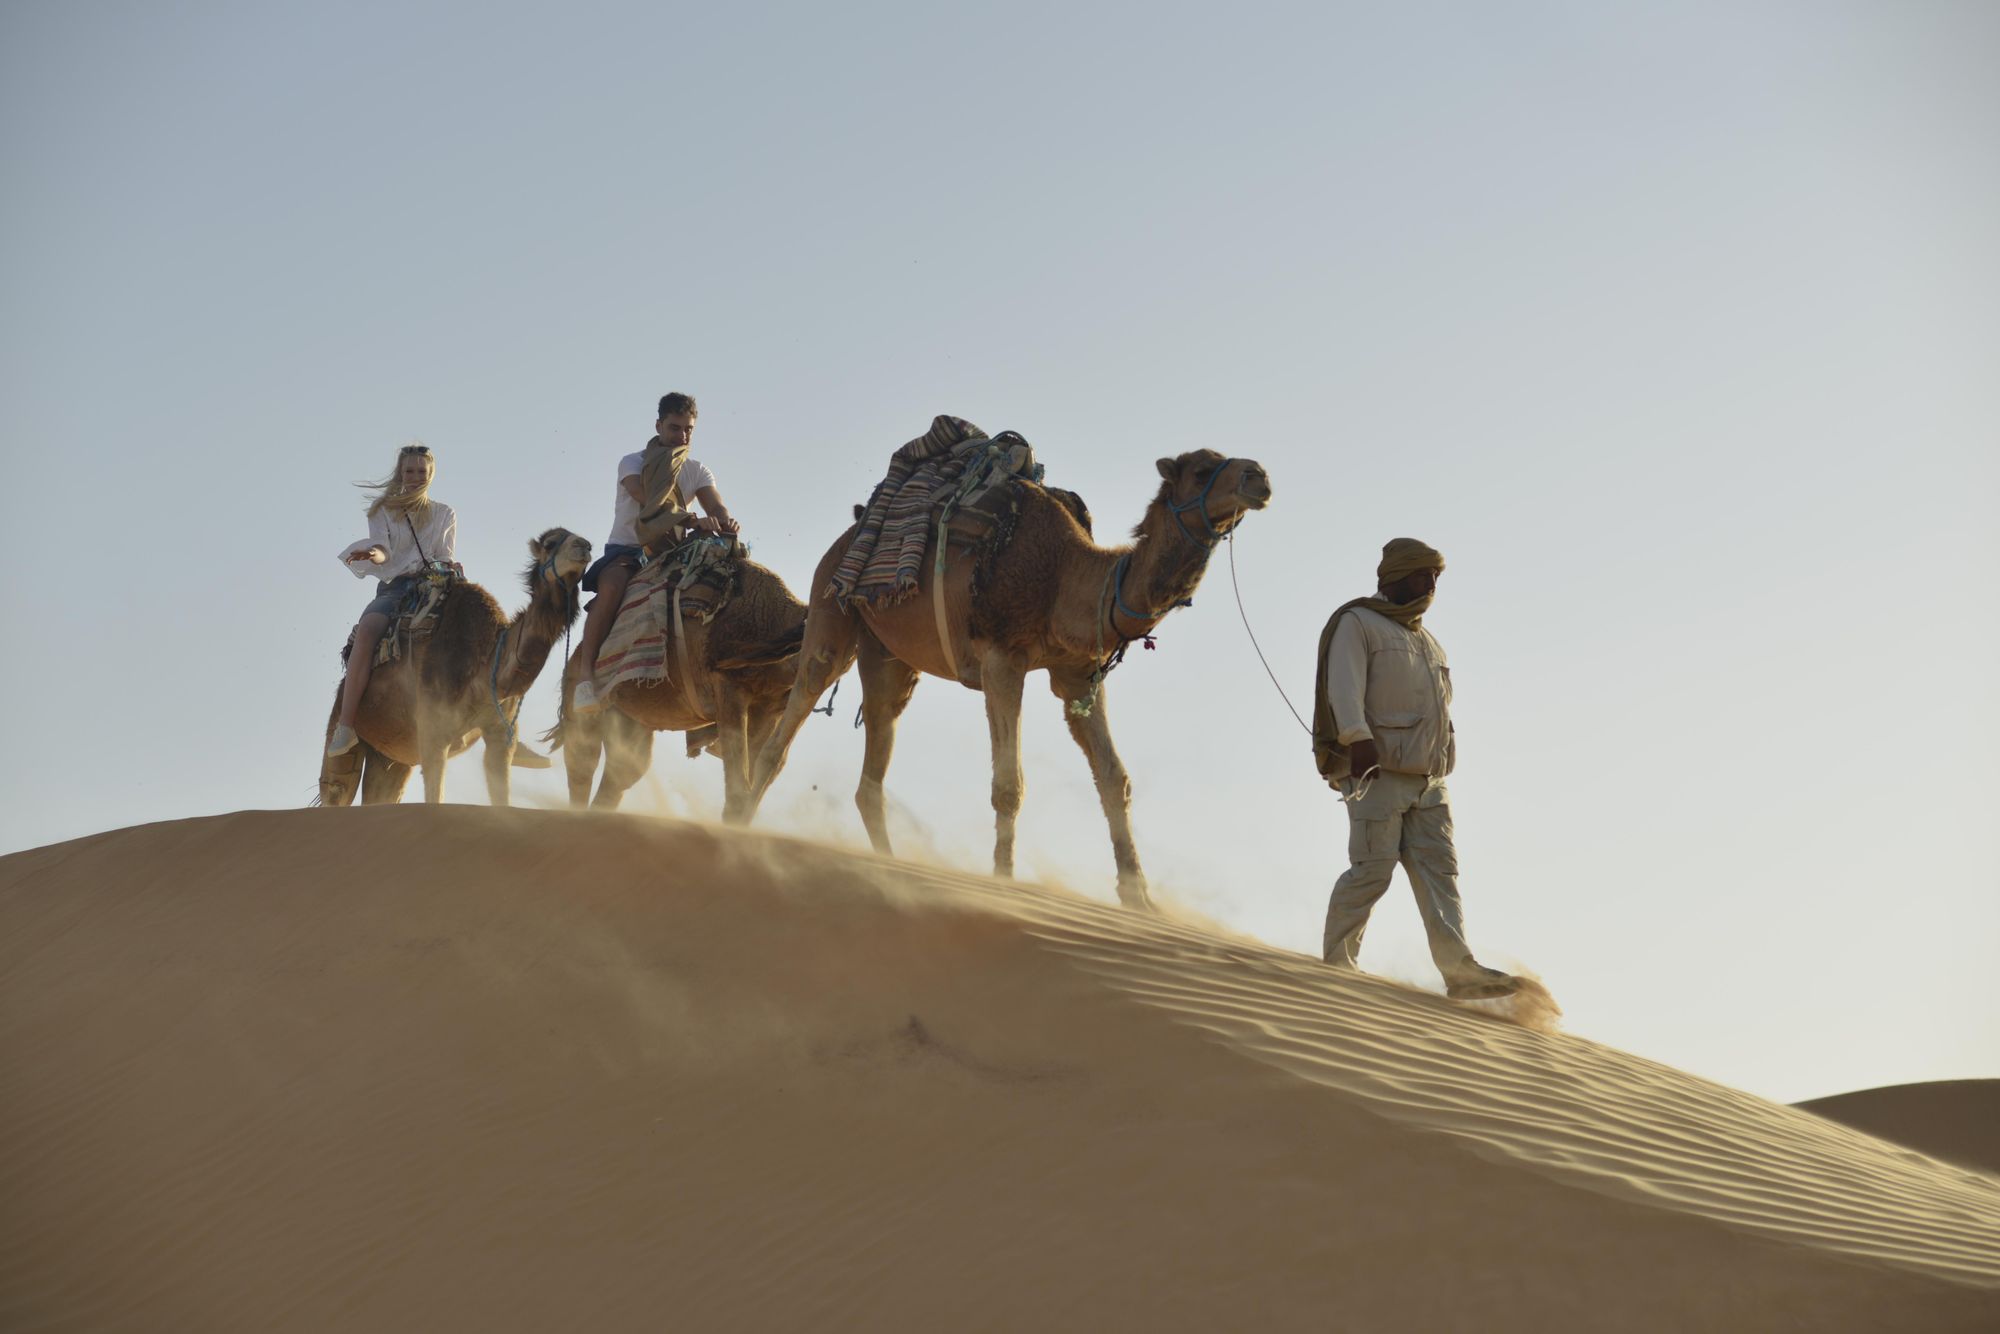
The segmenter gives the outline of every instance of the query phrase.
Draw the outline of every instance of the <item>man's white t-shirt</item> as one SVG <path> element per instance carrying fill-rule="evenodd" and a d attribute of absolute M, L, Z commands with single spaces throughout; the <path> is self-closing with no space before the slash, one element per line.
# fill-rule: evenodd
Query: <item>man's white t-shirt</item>
<path fill-rule="evenodd" d="M 621 486 L 624 478 L 642 476 L 644 450 L 625 455 L 620 461 L 613 527 L 606 543 L 639 546 L 635 522 L 640 512 L 640 504 Z M 707 467 L 690 456 L 683 462 L 677 477 L 678 487 L 684 503 L 692 507 L 697 491 L 716 484 L 716 479 Z"/>

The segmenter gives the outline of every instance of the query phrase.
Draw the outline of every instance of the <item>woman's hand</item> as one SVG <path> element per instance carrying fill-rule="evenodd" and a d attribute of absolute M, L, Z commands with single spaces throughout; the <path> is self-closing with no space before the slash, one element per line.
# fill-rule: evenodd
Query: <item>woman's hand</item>
<path fill-rule="evenodd" d="M 373 546 L 364 551 L 352 553 L 346 558 L 350 563 L 364 561 L 379 565 L 386 562 L 386 552 L 380 546 Z"/>

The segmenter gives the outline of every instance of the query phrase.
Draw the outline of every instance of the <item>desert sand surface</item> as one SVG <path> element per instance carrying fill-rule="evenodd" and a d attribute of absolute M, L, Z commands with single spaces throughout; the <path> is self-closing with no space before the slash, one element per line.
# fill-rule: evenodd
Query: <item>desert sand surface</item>
<path fill-rule="evenodd" d="M 637 817 L 412 805 L 236 814 L 114 831 L 0 860 L 0 1329 L 39 1330 L 783 1330 L 1926 1331 L 2000 1328 L 2000 1180 L 1590 1041 L 1534 1029 L 1171 917 L 1142 916 L 1065 893 L 909 865 L 772 836 Z"/>
<path fill-rule="evenodd" d="M 2000 1079 L 1936 1081 L 1868 1089 L 1802 1102 L 1797 1106 L 1821 1116 L 1946 1161 L 2000 1174 Z"/>

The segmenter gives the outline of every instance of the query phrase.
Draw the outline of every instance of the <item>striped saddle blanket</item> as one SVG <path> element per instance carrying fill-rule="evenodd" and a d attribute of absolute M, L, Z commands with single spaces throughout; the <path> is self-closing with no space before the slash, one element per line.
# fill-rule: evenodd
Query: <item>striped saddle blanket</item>
<path fill-rule="evenodd" d="M 872 604 L 893 603 L 913 594 L 918 588 L 921 568 L 937 527 L 957 511 L 975 505 L 991 488 L 1020 479 L 1039 480 L 1043 472 L 1026 440 L 1010 430 L 993 438 L 965 419 L 940 414 L 927 433 L 895 450 L 886 474 L 861 512 L 860 525 L 829 584 L 828 593 L 844 605 L 857 598 Z"/>
<path fill-rule="evenodd" d="M 674 596 L 678 591 L 682 620 L 711 621 L 727 603 L 742 550 L 734 538 L 705 536 L 690 538 L 649 561 L 631 578 L 617 617 L 597 661 L 594 684 L 600 694 L 630 680 L 655 686 L 672 676 Z"/>

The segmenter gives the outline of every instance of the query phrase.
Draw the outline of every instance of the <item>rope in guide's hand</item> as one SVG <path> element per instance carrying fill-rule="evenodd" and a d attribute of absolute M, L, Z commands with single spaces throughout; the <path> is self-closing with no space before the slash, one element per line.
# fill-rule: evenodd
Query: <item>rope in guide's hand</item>
<path fill-rule="evenodd" d="M 1228 537 L 1230 545 L 1230 572 L 1240 616 L 1254 649 L 1288 710 L 1310 736 L 1313 730 L 1299 715 L 1272 671 L 1250 626 L 1244 609 L 1236 573 L 1234 557 L 1234 531 Z M 1374 766 L 1352 781 L 1352 790 L 1340 794 L 1340 801 L 1351 806 L 1365 798 L 1381 771 L 1379 766 Z"/>
<path fill-rule="evenodd" d="M 1300 716 L 1283 690 L 1263 653 L 1247 618 L 1238 582 L 1234 554 L 1234 530 L 1228 536 L 1230 573 L 1240 617 L 1251 643 L 1273 684 L 1287 708 L 1304 731 L 1310 736 L 1312 729 Z"/>

